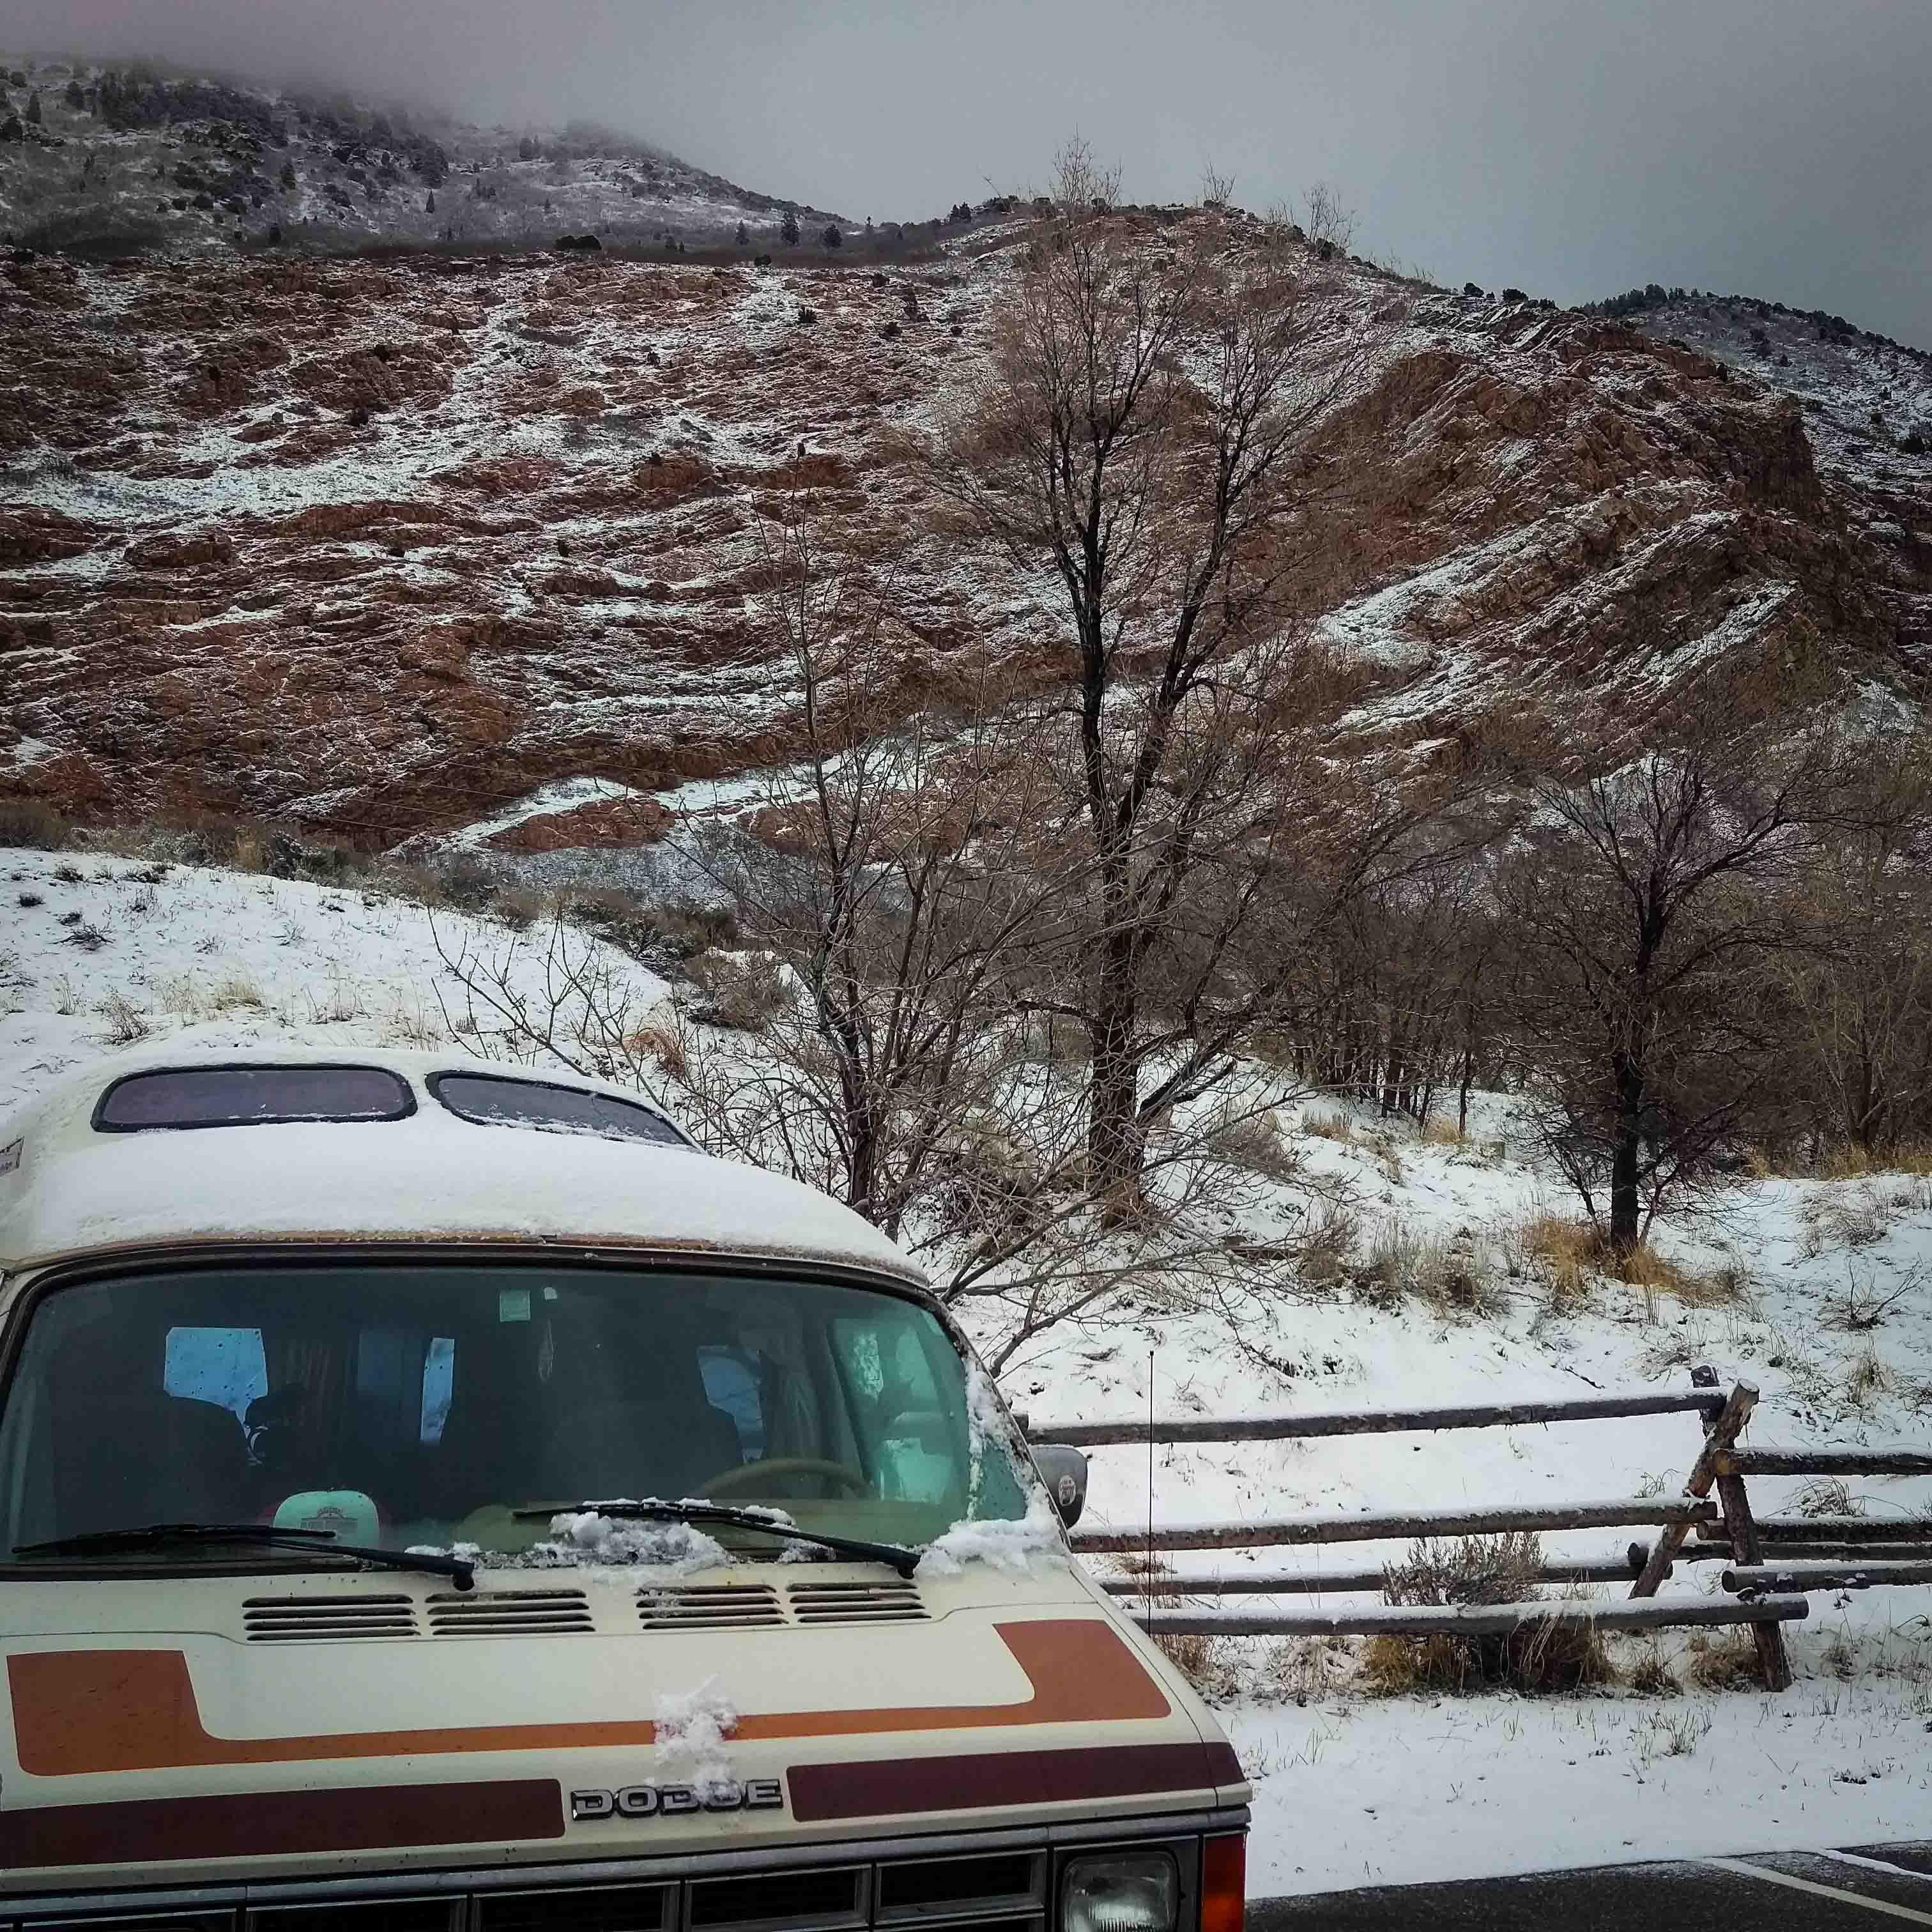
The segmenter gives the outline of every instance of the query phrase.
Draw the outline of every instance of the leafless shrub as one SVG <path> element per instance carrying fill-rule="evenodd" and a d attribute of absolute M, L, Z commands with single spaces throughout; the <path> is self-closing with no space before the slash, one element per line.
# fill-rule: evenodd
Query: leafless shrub
<path fill-rule="evenodd" d="M 1840 1478 L 1813 1478 L 1806 1481 L 1792 1496 L 1790 1505 L 1797 1514 L 1810 1518 L 1861 1515 L 1866 1512 L 1862 1500 L 1855 1502 L 1847 1484 Z"/>
<path fill-rule="evenodd" d="M 34 801 L 0 801 L 0 846 L 52 851 L 63 849 L 70 842 L 74 830 L 69 821 L 52 808 Z"/>
<path fill-rule="evenodd" d="M 703 953 L 688 962 L 687 975 L 699 995 L 691 1007 L 692 1018 L 701 1024 L 752 1033 L 766 1031 L 791 997 L 784 968 L 776 956 L 768 952 L 753 951 L 735 955 L 717 952 Z"/>
<path fill-rule="evenodd" d="M 1366 1682 L 1383 1695 L 1461 1691 L 1504 1683 L 1526 1694 L 1569 1690 L 1610 1680 L 1614 1674 L 1595 1625 L 1581 1615 L 1543 1618 L 1505 1635 L 1376 1636 L 1364 1646 L 1361 1670 Z M 1384 1570 L 1384 1599 L 1392 1604 L 1430 1606 L 1537 1601 L 1544 1552 L 1534 1534 L 1510 1532 L 1500 1536 L 1415 1543 L 1403 1562 Z"/>
<path fill-rule="evenodd" d="M 1298 212 L 1298 224 L 1309 242 L 1319 250 L 1346 255 L 1352 249 L 1358 222 L 1354 212 L 1346 204 L 1340 189 L 1330 182 L 1316 181 L 1304 192 Z"/>
<path fill-rule="evenodd" d="M 1290 1184 L 1301 1178 L 1302 1165 L 1295 1148 L 1284 1139 L 1275 1114 L 1246 1114 L 1223 1106 L 1217 1120 L 1205 1130 L 1204 1148 L 1218 1158 L 1278 1184 Z"/>
<path fill-rule="evenodd" d="M 98 1010 L 108 1024 L 100 1038 L 103 1044 L 115 1047 L 128 1047 L 148 1036 L 154 1029 L 146 1015 L 118 991 L 112 991 L 100 1003 Z"/>
<path fill-rule="evenodd" d="M 1882 1292 L 1869 1272 L 1862 1281 L 1848 1256 L 1847 1263 L 1848 1288 L 1844 1294 L 1826 1298 L 1820 1305 L 1818 1318 L 1821 1328 L 1841 1332 L 1863 1334 L 1880 1326 L 1892 1311 L 1914 1297 L 1924 1282 L 1926 1270 L 1923 1262 L 1905 1270 Z"/>

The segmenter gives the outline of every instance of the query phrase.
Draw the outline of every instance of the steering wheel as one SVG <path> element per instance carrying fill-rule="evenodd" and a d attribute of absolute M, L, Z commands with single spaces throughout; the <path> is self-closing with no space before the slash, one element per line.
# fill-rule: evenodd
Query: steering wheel
<path fill-rule="evenodd" d="M 760 1460 L 727 1468 L 699 1486 L 698 1495 L 709 1498 L 756 1486 L 766 1478 L 813 1476 L 826 1477 L 839 1482 L 854 1494 L 870 1494 L 870 1480 L 860 1471 L 830 1460 L 806 1456 L 790 1456 Z"/>

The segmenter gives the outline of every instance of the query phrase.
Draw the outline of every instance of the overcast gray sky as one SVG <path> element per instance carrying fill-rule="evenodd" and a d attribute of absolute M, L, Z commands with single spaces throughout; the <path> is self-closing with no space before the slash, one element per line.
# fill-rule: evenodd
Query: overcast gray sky
<path fill-rule="evenodd" d="M 1053 149 L 1076 128 L 1123 166 L 1130 200 L 1190 198 L 1207 162 L 1235 176 L 1237 200 L 1260 209 L 1328 177 L 1359 212 L 1358 248 L 1434 274 L 1576 302 L 1651 280 L 1782 298 L 1932 348 L 1932 0 L 851 0 L 819 6 L 748 0 L 10 0 L 28 44 L 333 77 L 359 92 L 433 99 L 472 118 L 540 124 L 589 116 L 626 128 L 743 184 L 863 218 L 911 219 L 1043 178 Z"/>

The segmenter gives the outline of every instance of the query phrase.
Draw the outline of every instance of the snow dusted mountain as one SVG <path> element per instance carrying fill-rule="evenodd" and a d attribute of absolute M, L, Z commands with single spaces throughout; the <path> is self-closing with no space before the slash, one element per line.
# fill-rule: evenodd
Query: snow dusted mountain
<path fill-rule="evenodd" d="M 628 136 L 590 125 L 550 129 L 480 128 L 445 117 L 136 68 L 52 62 L 0 64 L 0 235 L 35 247 L 181 250 L 284 242 L 318 248 L 547 246 L 563 235 L 594 235 L 603 247 L 646 250 L 736 247 L 740 227 L 758 249 L 779 248 L 788 209 L 800 225 L 799 248 L 822 254 L 831 213 L 739 187 Z"/>
<path fill-rule="evenodd" d="M 760 585 L 759 514 L 788 502 L 861 554 L 904 553 L 897 629 L 908 708 L 945 694 L 982 652 L 1018 687 L 1052 683 L 1068 662 L 1055 593 L 946 534 L 902 442 L 986 356 L 992 313 L 1016 272 L 1026 224 L 1009 211 L 823 248 L 772 242 L 782 206 L 638 148 L 514 135 L 423 126 L 200 83 L 168 87 L 44 68 L 34 74 L 42 118 L 0 147 L 0 223 L 100 218 L 102 247 L 0 263 L 0 790 L 95 818 L 188 808 L 272 816 L 382 845 L 424 833 L 524 848 L 592 847 L 636 835 L 639 813 L 609 789 L 659 795 L 784 760 L 796 741 L 796 698 Z M 1932 662 L 1932 454 L 1912 426 L 1932 418 L 1932 364 L 1897 346 L 1699 298 L 1624 320 L 1441 290 L 1356 261 L 1309 261 L 1340 295 L 1336 324 L 1370 350 L 1369 380 L 1328 425 L 1321 453 L 1348 482 L 1327 502 L 1300 614 L 1334 646 L 1335 708 L 1316 724 L 1341 748 L 1451 738 L 1582 742 L 1634 720 L 1712 656 L 1915 693 Z M 1156 249 L 1178 223 L 1215 223 L 1230 249 L 1254 240 L 1249 218 L 1216 210 L 1124 210 Z M 161 238 L 141 252 L 114 223 L 140 216 Z M 557 254 L 554 241 L 590 232 L 611 245 Z"/>

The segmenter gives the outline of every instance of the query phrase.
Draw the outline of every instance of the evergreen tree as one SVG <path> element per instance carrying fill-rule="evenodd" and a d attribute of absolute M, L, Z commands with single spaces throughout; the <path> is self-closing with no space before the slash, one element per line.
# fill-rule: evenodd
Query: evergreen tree
<path fill-rule="evenodd" d="M 822 238 L 825 247 L 829 250 L 836 250 L 842 247 L 842 236 L 836 224 L 827 225 L 824 232 Z"/>
<path fill-rule="evenodd" d="M 781 228 L 781 238 L 787 247 L 796 246 L 800 239 L 800 230 L 795 212 L 788 208 L 785 212 Z"/>
<path fill-rule="evenodd" d="M 35 90 L 30 92 L 26 109 L 26 120 L 30 124 L 38 125 L 43 123 L 43 112 L 38 91 Z"/>

